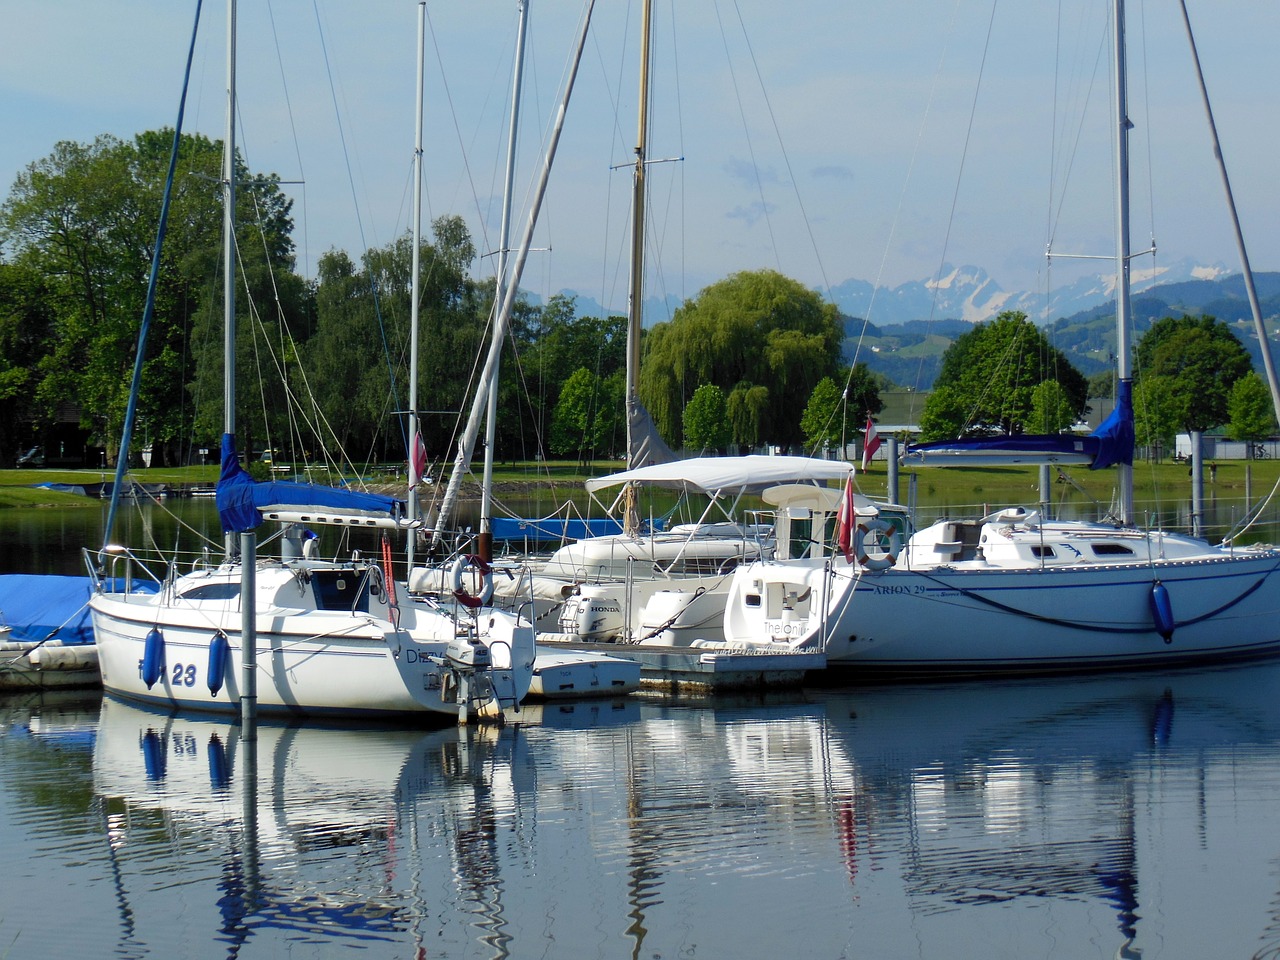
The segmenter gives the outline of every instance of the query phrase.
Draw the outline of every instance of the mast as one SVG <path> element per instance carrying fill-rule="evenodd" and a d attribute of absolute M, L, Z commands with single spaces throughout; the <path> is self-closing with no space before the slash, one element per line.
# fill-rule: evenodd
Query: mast
<path fill-rule="evenodd" d="M 1118 401 L 1121 391 L 1129 390 L 1132 378 L 1129 336 L 1131 307 L 1130 300 L 1129 174 L 1129 131 L 1132 126 L 1127 114 L 1127 86 L 1125 48 L 1125 21 L 1124 0 L 1113 0 L 1113 17 L 1115 88 L 1114 118 L 1117 125 L 1115 141 L 1116 209 L 1116 297 Z M 1125 526 L 1133 523 L 1133 469 L 1131 464 L 1119 463 L 1117 467 L 1119 472 L 1119 519 Z"/>
<path fill-rule="evenodd" d="M 223 251 L 224 299 L 224 435 L 234 440 L 236 431 L 235 306 L 235 172 L 234 168 L 236 89 L 236 0 L 228 0 L 226 81 L 227 85 L 227 108 L 222 177 L 224 247 Z M 225 552 L 229 559 L 237 554 L 236 534 L 228 532 L 225 541 Z"/>
<path fill-rule="evenodd" d="M 507 259 L 509 254 L 509 243 L 513 185 L 527 22 L 528 0 L 518 0 L 519 20 L 512 90 L 512 99 L 506 161 L 503 204 L 496 273 L 495 308 L 505 300 Z M 492 490 L 496 435 L 498 392 L 497 386 L 500 363 L 500 355 L 495 360 L 493 379 L 489 384 L 485 455 L 481 499 L 479 555 L 487 562 L 492 562 Z"/>
<path fill-rule="evenodd" d="M 633 180 L 631 255 L 628 312 L 626 371 L 626 394 L 628 466 L 631 470 L 643 464 L 635 462 L 641 438 L 637 436 L 636 413 L 639 407 L 638 383 L 643 306 L 645 222 L 645 166 L 648 136 L 648 115 L 651 56 L 651 0 L 644 0 L 642 18 L 638 121 Z"/>
<path fill-rule="evenodd" d="M 422 479 L 418 476 L 420 435 L 418 400 L 420 300 L 420 266 L 422 187 L 424 84 L 425 36 L 425 0 L 420 0 L 418 14 L 417 75 L 415 131 L 411 279 L 411 314 L 408 425 L 409 447 L 409 480 L 407 514 L 411 521 L 416 519 L 418 514 L 418 486 Z M 406 569 L 411 571 L 414 561 L 414 549 L 417 536 L 416 530 L 410 529 L 406 549 Z"/>
<path fill-rule="evenodd" d="M 556 116 L 521 242 L 501 306 L 496 315 L 488 356 L 479 378 L 480 386 L 459 442 L 449 482 L 436 517 L 432 521 L 433 530 L 432 545 L 437 546 L 442 542 L 444 530 L 449 521 L 479 433 L 480 417 L 486 411 L 488 395 L 485 385 L 491 383 L 512 313 L 520 279 L 528 255 L 564 122 L 588 33 L 595 0 L 588 0 L 565 88 Z"/>

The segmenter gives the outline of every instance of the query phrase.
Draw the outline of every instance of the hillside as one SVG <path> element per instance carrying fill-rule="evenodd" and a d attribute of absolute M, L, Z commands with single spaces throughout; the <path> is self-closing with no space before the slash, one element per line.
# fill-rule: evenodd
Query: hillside
<path fill-rule="evenodd" d="M 973 326 L 962 319 L 931 322 L 919 321 L 867 327 L 857 359 L 904 387 L 926 390 L 932 386 L 943 355 L 955 338 Z M 1131 299 L 1136 340 L 1161 316 L 1207 313 L 1231 325 L 1261 371 L 1261 354 L 1241 276 L 1237 274 L 1219 279 L 1182 281 L 1159 285 Z M 1053 321 L 1045 327 L 1050 339 L 1085 376 L 1109 369 L 1115 348 L 1114 307 L 1110 302 Z M 1280 359 L 1276 344 L 1280 334 L 1280 271 L 1256 274 L 1255 282 L 1274 357 Z M 863 322 L 850 317 L 846 321 L 845 361 L 853 360 Z"/>

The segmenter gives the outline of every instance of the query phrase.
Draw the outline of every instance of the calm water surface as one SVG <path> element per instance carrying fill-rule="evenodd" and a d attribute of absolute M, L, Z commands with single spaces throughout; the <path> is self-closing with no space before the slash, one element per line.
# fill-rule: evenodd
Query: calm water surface
<path fill-rule="evenodd" d="M 366 957 L 774 958 L 779 957 L 1272 957 L 1280 951 L 1280 667 L 1257 665 L 1220 671 L 1043 681 L 808 691 L 780 700 L 682 705 L 644 699 L 527 709 L 524 719 L 501 730 L 263 727 L 254 752 L 226 721 L 161 715 L 113 702 L 8 699 L 0 704 L 0 857 L 5 865 L 0 951 L 11 960 L 57 956 L 322 957 L 357 948 Z"/>
<path fill-rule="evenodd" d="M 311 958 L 356 952 L 371 958 L 945 958 L 1280 958 L 1280 663 L 1220 670 L 990 683 L 812 689 L 776 698 L 680 703 L 644 698 L 531 708 L 502 730 L 264 725 L 252 745 L 227 720 L 161 715 L 100 698 L 0 697 L 0 959 L 59 957 Z M 101 536 L 98 510 L 29 512 L 1 520 L 7 572 L 80 572 L 77 550 Z M 131 509 L 123 537 L 169 545 L 187 535 L 155 511 Z"/>

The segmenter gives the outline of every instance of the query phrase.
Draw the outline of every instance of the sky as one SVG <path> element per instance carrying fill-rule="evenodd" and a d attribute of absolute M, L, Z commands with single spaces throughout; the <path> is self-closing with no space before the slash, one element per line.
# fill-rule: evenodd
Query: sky
<path fill-rule="evenodd" d="M 1005 290 L 1031 290 L 1070 270 L 1110 271 L 1105 262 L 1044 261 L 1047 242 L 1058 252 L 1107 257 L 1114 251 L 1106 0 L 917 0 L 907 3 L 884 0 L 682 0 L 655 0 L 651 139 L 650 191 L 646 298 L 684 299 L 737 270 L 773 267 L 820 291 L 852 277 L 891 285 L 938 275 L 943 263 L 983 266 Z M 300 271 L 312 276 L 318 256 L 335 247 L 357 256 L 410 230 L 419 4 L 411 0 L 260 0 L 239 5 L 239 143 L 252 170 L 278 175 L 293 201 Z M 174 125 L 195 1 L 0 0 L 0 189 L 62 140 L 85 142 Z M 565 289 L 617 308 L 626 303 L 630 162 L 635 139 L 640 0 L 598 2 L 522 285 L 543 297 Z M 1239 264 L 1177 4 L 1128 1 L 1135 250 L 1147 248 L 1153 229 L 1160 261 Z M 424 95 L 424 222 L 443 214 L 461 215 L 484 253 L 497 248 L 518 8 L 516 0 L 430 0 Z M 1187 0 L 1253 268 L 1280 270 L 1280 194 L 1275 185 L 1280 143 L 1280 4 L 1254 0 Z M 530 0 L 512 243 L 518 242 L 585 4 L 581 0 Z M 220 139 L 225 125 L 225 4 L 203 5 L 185 127 Z M 475 271 L 487 275 L 495 258 L 484 256 Z"/>

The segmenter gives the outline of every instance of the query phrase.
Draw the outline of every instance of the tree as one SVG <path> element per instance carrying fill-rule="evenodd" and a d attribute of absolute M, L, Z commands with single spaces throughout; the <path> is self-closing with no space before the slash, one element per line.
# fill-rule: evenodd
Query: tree
<path fill-rule="evenodd" d="M 833 380 L 828 377 L 819 382 L 811 395 L 801 418 L 801 423 L 806 445 L 812 452 L 830 448 L 840 449 L 843 433 L 843 419 L 841 415 L 841 395 Z"/>
<path fill-rule="evenodd" d="M 1134 389 L 1135 439 L 1137 444 L 1155 451 L 1172 444 L 1179 426 L 1178 411 L 1178 387 L 1169 377 L 1147 376 L 1138 381 Z"/>
<path fill-rule="evenodd" d="M 1142 338 L 1136 349 L 1136 368 L 1139 382 L 1149 377 L 1168 378 L 1172 389 L 1172 413 L 1180 427 L 1188 432 L 1205 430 L 1223 423 L 1228 419 L 1228 398 L 1235 382 L 1249 373 L 1252 368 L 1249 354 L 1228 326 L 1212 317 L 1206 316 L 1165 317 L 1157 321 Z"/>
<path fill-rule="evenodd" d="M 683 427 L 686 445 L 701 451 L 720 451 L 727 447 L 732 438 L 732 430 L 727 415 L 726 399 L 722 390 L 714 384 L 702 384 L 696 391 L 683 413 Z"/>
<path fill-rule="evenodd" d="M 20 422 L 30 419 L 33 395 L 39 391 L 41 380 L 46 374 L 41 361 L 52 349 L 53 314 L 46 285 L 38 273 L 28 268 L 0 262 L 0 463 L 11 467 L 17 443 L 16 427 Z"/>
<path fill-rule="evenodd" d="M 150 270 L 173 134 L 163 130 L 140 134 L 129 142 L 103 135 L 90 144 L 60 142 L 48 157 L 30 164 L 18 176 L 0 211 L 0 237 L 14 252 L 14 263 L 36 271 L 47 284 L 55 331 L 33 405 L 47 417 L 62 403 L 79 405 L 83 426 L 109 448 L 120 435 Z M 217 277 L 222 217 L 216 183 L 220 176 L 221 145 L 200 136 L 182 137 L 151 332 L 146 347 L 138 415 L 165 461 L 165 449 L 191 437 L 192 408 L 184 388 L 196 378 L 202 352 L 193 340 L 193 319 L 220 313 Z M 292 277 L 289 201 L 270 178 L 252 176 L 238 163 L 237 180 L 241 182 L 239 221 L 246 224 L 240 246 L 252 286 L 273 291 L 263 302 L 275 303 L 288 319 L 296 319 L 301 282 Z M 209 361 L 208 380 L 220 379 L 221 351 Z M 265 264 L 283 272 L 271 278 Z"/>
<path fill-rule="evenodd" d="M 1034 391 L 1044 381 L 1055 381 L 1060 387 L 1072 422 L 1083 414 L 1088 400 L 1088 383 L 1061 352 L 1049 344 L 1043 333 L 1020 312 L 1005 312 L 961 335 L 945 353 L 933 393 L 927 402 L 921 419 L 922 439 L 931 440 L 962 435 L 1015 434 L 1031 428 Z M 959 428 L 953 433 L 934 433 L 952 427 Z"/>
<path fill-rule="evenodd" d="M 734 401 L 734 439 L 741 443 L 751 434 L 760 442 L 795 444 L 802 440 L 799 416 L 815 386 L 825 376 L 836 376 L 841 338 L 837 309 L 804 286 L 772 270 L 740 272 L 709 286 L 679 308 L 670 322 L 657 324 L 645 338 L 638 391 L 667 442 L 680 445 L 683 411 L 698 386 L 715 385 L 727 396 L 737 392 L 741 397 Z M 751 392 L 758 387 L 767 388 L 767 405 L 756 405 L 762 394 Z"/>
<path fill-rule="evenodd" d="M 623 424 L 623 403 L 624 375 L 616 373 L 603 380 L 586 367 L 581 367 L 570 376 L 561 389 L 559 399 L 553 411 L 548 445 L 552 453 L 559 456 L 575 455 L 581 463 L 603 454 L 612 455 L 625 439 Z"/>
<path fill-rule="evenodd" d="M 732 442 L 748 449 L 754 448 L 760 443 L 762 425 L 766 417 L 769 403 L 769 392 L 767 387 L 744 382 L 736 384 L 726 399 L 726 411 L 730 424 Z"/>
<path fill-rule="evenodd" d="M 1233 385 L 1228 401 L 1229 419 L 1226 432 L 1231 439 L 1246 442 L 1247 459 L 1252 459 L 1253 444 L 1274 435 L 1277 425 L 1272 398 L 1268 387 L 1255 371 L 1250 371 Z"/>
<path fill-rule="evenodd" d="M 1032 409 L 1026 424 L 1028 430 L 1033 433 L 1046 434 L 1058 433 L 1070 427 L 1075 421 L 1075 415 L 1065 391 L 1057 381 L 1047 380 L 1036 386 L 1032 393 Z"/>

